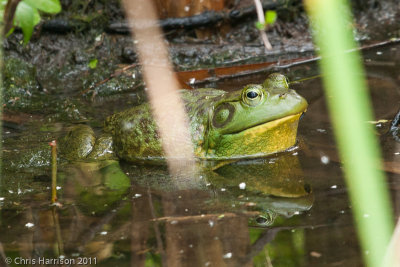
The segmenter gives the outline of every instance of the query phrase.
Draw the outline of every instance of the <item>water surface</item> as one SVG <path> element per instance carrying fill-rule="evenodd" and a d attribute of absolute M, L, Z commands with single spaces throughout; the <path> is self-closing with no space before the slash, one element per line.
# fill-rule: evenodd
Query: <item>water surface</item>
<path fill-rule="evenodd" d="M 352 212 L 327 110 L 320 77 L 293 84 L 296 90 L 309 101 L 309 109 L 300 123 L 297 146 L 289 151 L 266 158 L 236 162 L 223 166 L 212 173 L 200 173 L 191 184 L 182 184 L 169 177 L 166 166 L 149 166 L 128 164 L 123 162 L 64 164 L 59 167 L 58 206 L 50 206 L 50 184 L 49 151 L 36 154 L 33 161 L 31 151 L 43 147 L 55 136 L 59 135 L 71 122 L 48 120 L 48 114 L 27 114 L 20 125 L 7 125 L 4 129 L 4 170 L 1 178 L 0 207 L 0 259 L 11 259 L 10 267 L 21 263 L 32 264 L 32 261 L 61 259 L 68 264 L 84 263 L 102 266 L 324 266 L 362 266 L 362 261 L 352 217 Z M 388 132 L 390 121 L 398 111 L 400 99 L 398 65 L 400 61 L 400 45 L 391 45 L 365 51 L 364 59 L 376 120 L 376 132 L 381 141 L 388 180 L 396 215 L 399 211 L 398 200 L 400 193 L 399 171 L 400 147 Z M 136 96 L 127 94 L 118 99 L 100 99 L 94 103 L 90 122 L 99 132 L 102 119 L 117 108 L 122 109 L 137 101 Z M 280 70 L 293 81 L 319 74 L 316 62 Z M 238 89 L 244 84 L 262 82 L 268 73 L 259 74 L 221 81 L 213 85 L 228 90 Z"/>

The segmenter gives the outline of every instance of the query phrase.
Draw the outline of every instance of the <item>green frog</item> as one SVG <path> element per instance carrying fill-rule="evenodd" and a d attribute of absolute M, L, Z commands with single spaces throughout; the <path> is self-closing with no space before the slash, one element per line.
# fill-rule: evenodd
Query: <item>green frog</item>
<path fill-rule="evenodd" d="M 181 94 L 190 122 L 190 128 L 195 155 L 198 159 L 219 160 L 260 157 L 287 150 L 295 144 L 299 118 L 306 110 L 308 105 L 306 100 L 289 87 L 287 78 L 283 74 L 274 73 L 269 75 L 263 84 L 251 84 L 238 91 L 230 92 L 207 88 L 192 90 L 182 90 Z M 106 159 L 116 157 L 131 162 L 164 159 L 162 147 L 156 125 L 152 117 L 150 105 L 146 103 L 112 115 L 105 120 L 104 133 L 97 139 L 92 129 L 85 125 L 79 125 L 74 127 L 63 140 L 61 148 L 63 154 L 70 160 L 89 159 Z"/>

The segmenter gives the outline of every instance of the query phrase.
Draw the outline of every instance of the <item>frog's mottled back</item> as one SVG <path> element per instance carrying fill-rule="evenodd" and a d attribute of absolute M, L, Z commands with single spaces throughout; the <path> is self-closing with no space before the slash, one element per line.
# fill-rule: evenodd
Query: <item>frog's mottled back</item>
<path fill-rule="evenodd" d="M 113 115 L 107 118 L 105 124 L 105 131 L 111 133 L 113 137 L 114 147 L 118 157 L 131 161 L 146 159 L 153 159 L 162 158 L 163 154 L 159 135 L 151 113 L 150 104 L 146 103 Z M 201 150 L 204 145 L 204 139 L 207 128 L 207 124 L 211 103 L 218 99 L 226 93 L 225 91 L 205 88 L 194 90 L 181 90 L 181 96 L 185 104 L 186 111 L 190 120 L 190 128 L 192 135 L 192 140 L 198 157 L 205 152 Z"/>

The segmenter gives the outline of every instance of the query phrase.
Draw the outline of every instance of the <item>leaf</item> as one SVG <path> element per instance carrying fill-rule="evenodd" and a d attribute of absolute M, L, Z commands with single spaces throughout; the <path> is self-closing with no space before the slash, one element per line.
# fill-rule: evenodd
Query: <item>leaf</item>
<path fill-rule="evenodd" d="M 44 12 L 54 14 L 59 13 L 61 10 L 61 5 L 59 0 L 23 0 L 23 2 L 24 2 L 32 7 L 33 7 Z"/>
<path fill-rule="evenodd" d="M 6 37 L 10 36 L 14 31 L 15 29 L 15 27 L 12 27 L 9 31 L 9 32 L 5 34 L 5 38 Z"/>
<path fill-rule="evenodd" d="M 260 30 L 265 30 L 265 24 L 262 23 L 258 21 L 255 23 L 256 28 Z"/>
<path fill-rule="evenodd" d="M 265 21 L 266 25 L 270 25 L 274 24 L 277 18 L 277 14 L 276 11 L 268 10 L 267 12 L 266 10 L 265 17 Z"/>
<path fill-rule="evenodd" d="M 4 10 L 7 3 L 7 1 L 0 1 L 0 11 L 3 11 Z"/>
<path fill-rule="evenodd" d="M 92 59 L 91 61 L 90 59 L 89 66 L 91 69 L 95 69 L 97 66 L 98 60 L 96 59 Z"/>
<path fill-rule="evenodd" d="M 34 26 L 40 22 L 40 16 L 37 9 L 32 7 L 24 2 L 20 2 L 17 7 L 15 15 L 16 25 L 18 25 L 22 29 L 24 37 L 24 42 L 25 44 L 29 41 L 31 37 L 33 32 Z"/>

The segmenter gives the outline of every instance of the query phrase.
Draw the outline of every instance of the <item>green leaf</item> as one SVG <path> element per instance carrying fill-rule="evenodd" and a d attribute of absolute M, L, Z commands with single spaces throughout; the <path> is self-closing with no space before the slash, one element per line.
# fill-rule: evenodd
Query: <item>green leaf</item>
<path fill-rule="evenodd" d="M 256 28 L 260 30 L 265 30 L 265 24 L 262 23 L 258 21 L 255 23 Z"/>
<path fill-rule="evenodd" d="M 9 32 L 5 34 L 5 38 L 6 37 L 10 36 L 14 31 L 15 29 L 15 27 L 12 27 L 9 31 Z"/>
<path fill-rule="evenodd" d="M 18 25 L 22 29 L 24 37 L 24 42 L 25 44 L 29 41 L 31 37 L 33 32 L 34 26 L 40 22 L 40 16 L 37 9 L 32 7 L 24 2 L 20 2 L 17 7 L 15 15 L 16 25 Z"/>
<path fill-rule="evenodd" d="M 89 66 L 91 69 L 95 69 L 97 66 L 98 60 L 96 59 L 92 59 L 91 61 L 90 59 Z"/>
<path fill-rule="evenodd" d="M 276 11 L 268 10 L 267 12 L 266 10 L 265 17 L 265 21 L 266 25 L 270 25 L 274 24 L 277 18 L 277 14 Z"/>
<path fill-rule="evenodd" d="M 0 10 L 4 10 L 7 3 L 7 1 L 0 1 Z"/>
<path fill-rule="evenodd" d="M 50 13 L 55 14 L 60 12 L 61 10 L 61 5 L 59 0 L 23 0 L 23 2 L 24 2 L 32 7 L 47 13 Z"/>

